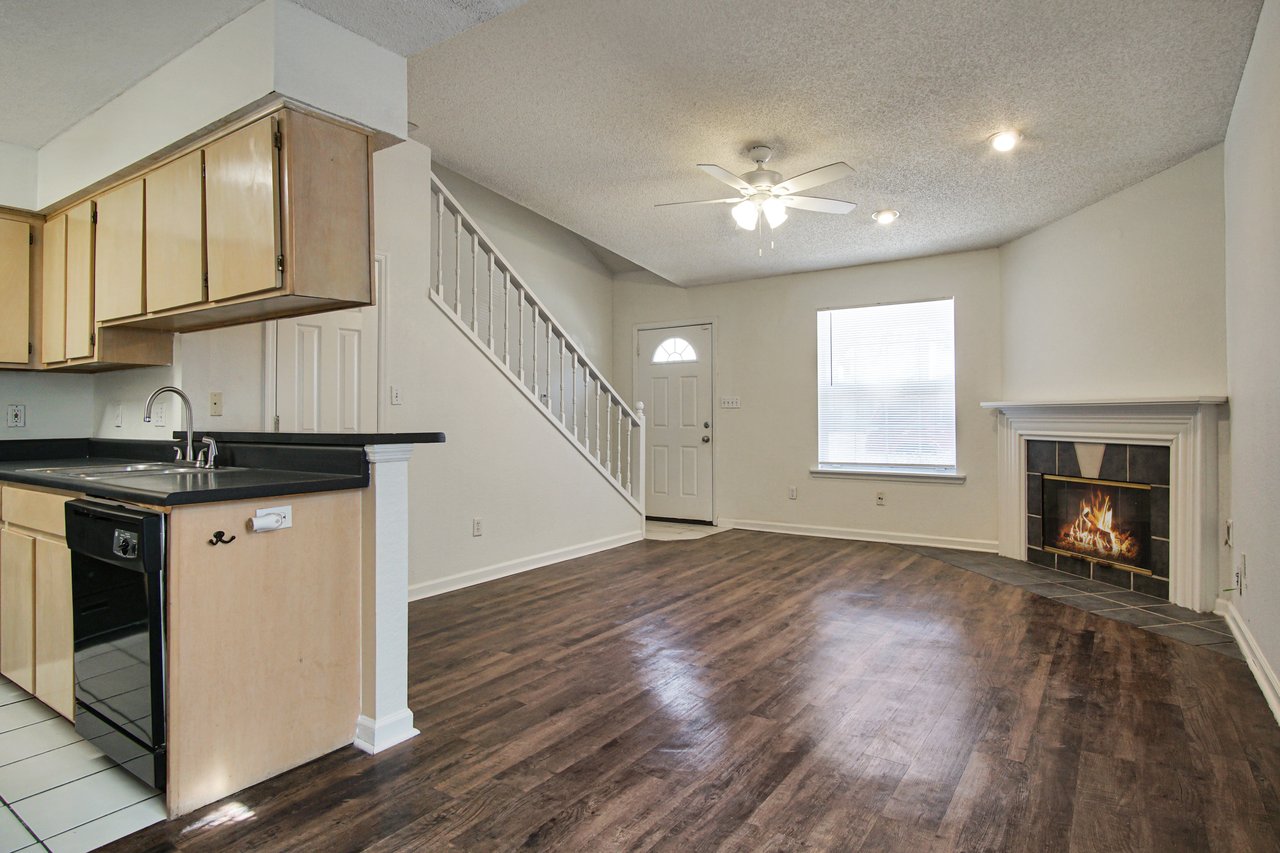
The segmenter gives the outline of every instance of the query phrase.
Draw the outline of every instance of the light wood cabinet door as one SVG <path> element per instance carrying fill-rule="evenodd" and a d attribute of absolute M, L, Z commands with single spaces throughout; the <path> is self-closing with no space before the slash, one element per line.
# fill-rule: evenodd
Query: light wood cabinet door
<path fill-rule="evenodd" d="M 144 286 L 143 272 L 144 180 L 138 179 L 115 189 L 96 199 L 96 233 L 94 237 L 94 253 L 93 288 L 95 296 L 94 320 L 100 322 L 138 315 L 144 312 L 143 298 Z"/>
<path fill-rule="evenodd" d="M 34 541 L 32 537 L 6 529 L 0 532 L 0 672 L 27 692 L 34 693 L 35 684 L 34 625 L 35 600 Z"/>
<path fill-rule="evenodd" d="M 208 268 L 208 295 L 211 302 L 273 289 L 283 283 L 276 261 L 280 257 L 279 166 L 275 145 L 276 118 L 268 117 L 214 142 L 204 149 Z"/>
<path fill-rule="evenodd" d="M 47 220 L 43 234 L 42 308 L 42 327 L 40 360 L 47 364 L 65 360 L 66 310 L 66 235 L 67 217 L 65 213 Z"/>
<path fill-rule="evenodd" d="M 4 309 L 0 314 L 0 363 L 27 364 L 29 355 L 30 329 L 31 224 L 21 221 L 0 219 L 0 304 Z"/>
<path fill-rule="evenodd" d="M 71 583 L 71 553 L 65 543 L 36 537 L 35 545 L 35 696 L 68 720 L 74 720 L 74 673 L 73 611 Z"/>
<path fill-rule="evenodd" d="M 146 219 L 146 311 L 156 312 L 198 303 L 205 299 L 203 151 L 194 151 L 146 175 L 145 199 Z"/>
<path fill-rule="evenodd" d="M 66 218 L 66 297 L 65 312 L 66 322 L 65 357 L 69 360 L 93 356 L 94 294 L 93 290 L 94 252 L 93 201 L 86 201 L 68 211 Z"/>

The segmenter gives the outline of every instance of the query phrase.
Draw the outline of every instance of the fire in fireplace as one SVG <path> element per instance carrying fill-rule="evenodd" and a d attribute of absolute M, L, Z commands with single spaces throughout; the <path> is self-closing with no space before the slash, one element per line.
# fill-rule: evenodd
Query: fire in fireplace
<path fill-rule="evenodd" d="M 1043 536 L 1045 549 L 1150 575 L 1148 560 L 1150 548 L 1150 486 L 1146 485 L 1044 474 Z"/>

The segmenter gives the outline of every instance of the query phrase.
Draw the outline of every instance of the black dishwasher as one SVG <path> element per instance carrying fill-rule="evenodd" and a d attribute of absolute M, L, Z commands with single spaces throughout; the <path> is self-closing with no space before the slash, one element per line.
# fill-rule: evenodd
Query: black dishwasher
<path fill-rule="evenodd" d="M 66 537 L 71 551 L 75 677 L 75 725 L 78 733 L 147 784 L 163 790 L 166 776 L 165 725 L 165 515 L 137 507 L 85 499 L 66 503 Z"/>

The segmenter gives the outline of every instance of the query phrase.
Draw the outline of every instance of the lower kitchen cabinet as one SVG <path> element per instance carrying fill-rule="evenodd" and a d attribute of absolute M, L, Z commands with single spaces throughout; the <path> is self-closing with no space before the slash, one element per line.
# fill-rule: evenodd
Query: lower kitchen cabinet
<path fill-rule="evenodd" d="M 71 576 L 71 555 L 65 541 L 63 506 L 71 495 L 5 485 L 0 510 L 4 526 L 0 533 L 0 673 L 68 719 L 74 718 L 74 693 Z"/>
<path fill-rule="evenodd" d="M 0 531 L 0 673 L 29 693 L 35 693 L 35 539 L 31 536 L 6 529 Z"/>

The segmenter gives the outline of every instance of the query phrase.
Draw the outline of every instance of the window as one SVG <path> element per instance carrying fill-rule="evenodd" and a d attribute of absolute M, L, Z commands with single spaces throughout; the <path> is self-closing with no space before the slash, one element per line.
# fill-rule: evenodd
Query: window
<path fill-rule="evenodd" d="M 655 350 L 652 359 L 652 363 L 697 362 L 697 355 L 693 346 L 683 338 L 673 337 L 661 342 Z"/>
<path fill-rule="evenodd" d="M 815 472 L 898 471 L 905 473 L 953 475 L 956 467 L 955 427 L 954 315 L 952 299 L 818 311 L 817 316 L 819 456 Z"/>

